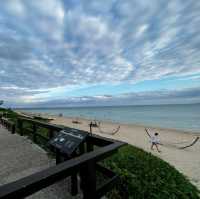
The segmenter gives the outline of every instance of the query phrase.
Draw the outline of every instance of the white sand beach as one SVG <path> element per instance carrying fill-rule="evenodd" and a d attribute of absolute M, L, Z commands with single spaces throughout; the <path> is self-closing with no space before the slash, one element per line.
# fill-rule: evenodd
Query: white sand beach
<path fill-rule="evenodd" d="M 177 147 L 189 145 L 198 135 L 198 133 L 189 133 L 171 129 L 151 128 L 150 127 L 150 131 L 155 132 L 155 131 L 159 133 L 160 142 L 165 145 L 160 146 L 161 153 L 158 153 L 156 150 L 152 151 L 150 147 L 149 137 L 145 131 L 145 127 L 141 126 L 133 125 L 122 124 L 107 122 L 101 122 L 101 130 L 105 132 L 110 133 L 116 129 L 120 125 L 119 131 L 114 135 L 105 134 L 100 132 L 98 128 L 93 128 L 93 133 L 103 136 L 112 138 L 123 141 L 143 149 L 148 152 L 150 152 L 154 155 L 159 157 L 172 165 L 190 179 L 190 181 L 200 189 L 200 140 L 194 146 L 184 149 L 180 149 Z M 77 120 L 81 123 L 79 124 L 72 123 L 74 118 L 65 117 L 51 116 L 54 120 L 50 121 L 53 123 L 63 125 L 75 128 L 84 130 L 89 131 L 89 126 L 90 120 L 80 118 Z"/>

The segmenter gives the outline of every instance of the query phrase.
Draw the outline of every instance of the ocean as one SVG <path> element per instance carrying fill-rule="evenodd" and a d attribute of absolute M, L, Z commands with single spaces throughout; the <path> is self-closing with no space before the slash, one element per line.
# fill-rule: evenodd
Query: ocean
<path fill-rule="evenodd" d="M 54 115 L 57 115 L 61 113 L 65 116 L 74 117 L 84 117 L 82 118 L 101 120 L 107 121 L 118 122 L 128 124 L 133 124 L 150 126 L 155 127 L 168 128 L 187 131 L 190 132 L 196 132 L 200 133 L 200 104 L 186 104 L 182 105 L 153 105 L 131 106 L 126 106 L 92 107 L 58 108 L 36 108 L 22 109 L 20 110 L 26 112 L 42 113 L 46 113 Z"/>

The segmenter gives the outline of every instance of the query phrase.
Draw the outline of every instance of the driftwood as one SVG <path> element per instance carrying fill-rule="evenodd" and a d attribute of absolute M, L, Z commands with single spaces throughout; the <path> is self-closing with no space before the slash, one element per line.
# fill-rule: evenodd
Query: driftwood
<path fill-rule="evenodd" d="M 80 124 L 82 123 L 76 120 L 72 120 L 72 123 L 76 124 Z"/>
<path fill-rule="evenodd" d="M 77 120 L 72 120 L 72 123 L 75 124 L 81 124 L 81 122 Z"/>

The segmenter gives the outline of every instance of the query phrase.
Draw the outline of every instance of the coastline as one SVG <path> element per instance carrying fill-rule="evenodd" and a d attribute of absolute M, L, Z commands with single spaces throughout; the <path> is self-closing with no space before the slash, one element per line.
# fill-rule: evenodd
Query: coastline
<path fill-rule="evenodd" d="M 190 181 L 200 189 L 200 155 L 200 140 L 194 146 L 184 149 L 179 149 L 178 147 L 187 145 L 193 141 L 196 136 L 200 135 L 200 134 L 171 129 L 154 127 L 138 125 L 128 124 L 124 124 L 107 121 L 101 121 L 101 129 L 105 132 L 107 132 L 107 134 L 100 132 L 98 128 L 93 128 L 93 133 L 102 136 L 119 140 L 126 142 L 131 145 L 133 145 L 153 154 L 154 155 L 164 160 L 172 165 L 182 173 L 189 178 Z M 59 125 L 63 125 L 87 131 L 89 131 L 89 124 L 91 120 L 78 117 L 61 117 L 51 114 L 41 113 L 40 116 L 45 118 L 49 118 L 54 119 L 50 123 Z M 145 131 L 145 128 L 149 128 L 152 135 L 154 131 L 159 133 L 160 142 L 165 144 L 163 146 L 159 146 L 162 152 L 152 151 L 150 148 L 149 138 Z M 109 133 L 115 131 L 120 124 L 120 130 L 114 136 Z M 73 119 L 78 119 L 80 124 L 71 123 Z M 180 144 L 172 144 L 174 143 L 182 143 Z"/>
<path fill-rule="evenodd" d="M 124 125 L 136 127 L 146 127 L 154 129 L 165 130 L 171 131 L 184 134 L 190 134 L 196 136 L 200 136 L 200 128 L 198 131 L 186 130 L 174 128 L 161 127 L 159 126 L 146 124 L 144 123 L 136 123 L 122 122 L 118 122 L 110 120 L 100 120 L 96 119 L 96 121 L 99 121 L 103 123 L 109 123 L 115 125 Z M 39 116 L 46 118 L 62 118 L 57 115 L 58 114 L 53 114 L 38 112 L 39 113 L 33 112 L 23 112 L 19 110 L 13 110 L 17 113 L 23 114 L 28 116 L 30 113 L 30 115 Z M 84 120 L 89 122 L 93 120 L 94 122 L 94 118 L 79 117 L 67 116 L 61 116 L 64 118 L 73 120 L 75 119 Z"/>

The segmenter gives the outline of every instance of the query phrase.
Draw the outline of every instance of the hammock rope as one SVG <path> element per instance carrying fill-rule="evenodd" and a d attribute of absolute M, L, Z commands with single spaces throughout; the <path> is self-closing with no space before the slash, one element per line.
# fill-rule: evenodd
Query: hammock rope
<path fill-rule="evenodd" d="M 148 136 L 151 138 L 151 136 L 149 132 L 147 131 L 149 130 L 145 128 L 145 130 Z"/>
<path fill-rule="evenodd" d="M 169 146 L 175 147 L 179 149 L 183 149 L 188 148 L 196 144 L 197 142 L 200 138 L 198 135 L 196 138 L 191 141 L 193 142 L 189 141 L 184 141 L 171 143 L 170 141 L 170 143 L 164 142 L 166 143 L 160 143 L 162 144 L 160 145 Z M 145 130 L 148 136 L 151 138 L 151 136 L 148 130 L 148 129 L 145 128 Z M 183 144 L 187 144 L 188 142 L 188 145 L 184 146 L 178 146 L 176 145 Z"/>
<path fill-rule="evenodd" d="M 197 143 L 197 142 L 199 139 L 199 137 L 195 137 L 197 138 L 190 144 L 186 146 L 182 147 L 180 147 L 180 149 L 184 149 L 192 146 Z"/>
<path fill-rule="evenodd" d="M 102 130 L 99 124 L 98 128 L 100 133 L 104 134 L 113 135 L 114 135 L 119 132 L 120 128 L 120 125 L 115 129 L 111 132 L 107 132 L 103 131 Z"/>

